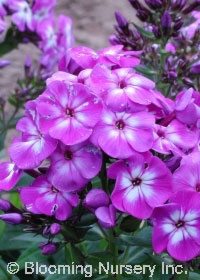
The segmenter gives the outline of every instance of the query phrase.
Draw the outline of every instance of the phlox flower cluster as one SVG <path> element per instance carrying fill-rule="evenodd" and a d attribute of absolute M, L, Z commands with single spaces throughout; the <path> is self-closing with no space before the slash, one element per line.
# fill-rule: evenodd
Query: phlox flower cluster
<path fill-rule="evenodd" d="M 200 254 L 200 154 L 199 150 L 200 132 L 200 94 L 191 88 L 179 93 L 173 101 L 165 97 L 155 89 L 155 82 L 137 73 L 134 67 L 140 63 L 140 51 L 124 51 L 122 45 L 115 45 L 96 52 L 86 47 L 77 47 L 69 49 L 62 57 L 59 64 L 59 71 L 54 74 L 47 80 L 46 89 L 36 100 L 27 103 L 25 117 L 18 121 L 16 128 L 22 134 L 14 139 L 9 149 L 9 153 L 11 161 L 0 165 L 0 190 L 9 190 L 13 188 L 23 173 L 32 170 L 37 171 L 37 177 L 31 185 L 20 188 L 20 196 L 25 208 L 36 215 L 42 214 L 54 218 L 59 222 L 64 221 L 73 215 L 73 209 L 80 203 L 95 215 L 100 225 L 105 228 L 115 227 L 118 223 L 120 214 L 128 214 L 138 219 L 149 221 L 153 227 L 153 248 L 156 253 L 161 253 L 166 249 L 173 258 L 182 261 L 188 261 Z M 107 171 L 102 184 L 88 191 L 87 187 L 95 176 L 102 176 L 102 169 L 107 167 Z M 51 40 L 42 47 L 51 46 Z M 110 181 L 114 182 L 114 186 L 109 186 Z M 9 221 L 3 214 L 2 219 Z"/>

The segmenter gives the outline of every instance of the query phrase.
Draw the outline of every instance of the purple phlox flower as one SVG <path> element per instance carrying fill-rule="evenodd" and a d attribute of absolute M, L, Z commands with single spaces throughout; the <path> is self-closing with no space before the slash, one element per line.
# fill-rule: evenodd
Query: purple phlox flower
<path fill-rule="evenodd" d="M 0 164 L 0 191 L 7 191 L 13 188 L 19 180 L 21 176 L 23 171 L 17 167 L 15 163 L 11 162 L 3 162 L 1 163 Z"/>
<path fill-rule="evenodd" d="M 172 100 L 165 97 L 159 92 L 155 90 L 153 91 L 154 97 L 154 99 L 151 104 L 147 106 L 149 112 L 154 115 L 156 119 L 161 119 L 165 118 L 171 113 L 174 111 L 174 103 Z"/>
<path fill-rule="evenodd" d="M 47 86 L 52 82 L 55 81 L 63 81 L 67 83 L 67 84 L 72 83 L 70 84 L 75 83 L 79 82 L 78 81 L 77 76 L 61 71 L 57 71 L 59 72 L 55 72 L 50 78 L 48 78 L 46 82 Z"/>
<path fill-rule="evenodd" d="M 179 155 L 173 155 L 172 157 L 164 161 L 164 162 L 168 168 L 169 168 L 172 173 L 180 166 L 180 161 L 181 163 L 182 157 Z"/>
<path fill-rule="evenodd" d="M 41 45 L 40 44 L 41 49 L 45 52 L 49 50 L 55 48 L 56 50 L 57 46 L 57 36 L 55 28 L 56 28 L 56 24 L 54 19 L 53 18 L 49 18 L 42 21 L 39 25 L 37 31 L 40 36 L 42 40 Z"/>
<path fill-rule="evenodd" d="M 53 16 L 53 9 L 56 4 L 56 0 L 35 0 L 32 9 L 33 16 L 35 28 L 37 29 L 38 25 L 45 19 L 52 18 Z"/>
<path fill-rule="evenodd" d="M 60 189 L 71 191 L 79 190 L 83 188 L 87 183 L 87 182 L 98 174 L 101 168 L 102 162 L 102 155 L 101 151 L 89 142 L 85 142 L 76 145 L 70 146 L 66 146 L 62 144 L 58 147 L 56 151 L 51 155 L 51 164 L 50 168 L 48 172 L 48 177 L 51 183 L 56 186 Z"/>
<path fill-rule="evenodd" d="M 39 123 L 38 114 L 36 110 L 36 101 L 31 101 L 26 104 L 26 117 L 19 120 L 17 124 L 16 129 L 22 132 L 21 138 L 10 145 L 9 152 L 10 156 L 13 161 L 19 168 L 24 169 L 30 169 L 38 167 L 42 162 L 45 159 L 51 155 L 56 148 L 57 144 L 57 140 L 53 139 L 48 135 L 42 134 L 39 129 Z"/>
<path fill-rule="evenodd" d="M 158 255 L 167 249 L 168 253 L 174 258 L 180 261 L 186 262 L 190 260 L 199 255 L 200 251 L 200 213 L 199 194 L 189 191 L 180 191 L 172 198 L 169 204 L 161 206 L 155 208 L 152 216 L 152 220 L 154 225 L 153 234 L 153 248 Z"/>
<path fill-rule="evenodd" d="M 44 19 L 38 26 L 37 31 L 40 36 L 42 40 L 40 47 L 42 49 L 43 53 L 41 59 L 41 64 L 47 67 L 48 68 L 53 68 L 56 64 L 59 59 L 60 55 L 60 53 L 66 52 L 73 42 L 72 27 L 72 19 L 63 15 L 58 16 L 58 28 L 56 28 L 56 23 L 54 19 L 52 18 Z"/>
<path fill-rule="evenodd" d="M 127 168 L 129 165 L 129 159 L 125 159 L 123 160 L 118 160 L 110 165 L 107 169 L 107 174 L 108 178 L 115 179 L 115 181 L 119 173 L 123 171 L 125 172 Z M 144 153 L 140 153 L 141 156 L 143 156 L 145 162 L 149 161 L 152 156 L 151 152 L 146 152 Z M 132 157 L 136 156 L 137 158 L 138 154 L 136 151 L 135 153 L 133 153 Z"/>
<path fill-rule="evenodd" d="M 196 30 L 199 28 L 200 22 L 200 11 L 193 11 L 191 14 L 196 20 L 192 23 L 186 26 L 181 28 L 181 31 L 184 36 L 188 39 L 192 39 L 195 34 Z"/>
<path fill-rule="evenodd" d="M 75 62 L 76 61 L 72 59 L 70 55 L 71 51 L 71 49 L 69 49 L 65 52 L 67 53 L 62 54 L 59 61 L 58 66 L 59 71 L 62 71 L 67 72 L 72 74 L 77 75 L 83 70 L 83 68 Z"/>
<path fill-rule="evenodd" d="M 128 160 L 128 166 L 120 172 L 119 172 L 117 176 L 114 190 L 111 196 L 112 203 L 117 209 L 123 212 L 129 213 L 131 215 L 140 219 L 146 219 L 150 217 L 154 208 L 158 206 L 168 200 L 172 193 L 172 178 L 171 173 L 164 163 L 158 158 L 153 156 L 146 160 L 142 155 L 138 154 Z"/>
<path fill-rule="evenodd" d="M 21 199 L 27 210 L 32 212 L 36 214 L 43 214 L 49 216 L 55 216 L 55 218 L 62 221 L 67 219 L 71 215 L 72 211 L 72 207 L 78 206 L 78 195 L 64 190 L 60 190 L 51 184 L 45 176 L 40 176 L 33 182 L 31 186 L 25 187 L 20 190 L 20 195 Z"/>
<path fill-rule="evenodd" d="M 170 154 L 172 152 L 177 153 L 175 154 L 183 155 L 183 153 L 180 149 L 185 149 L 186 150 L 192 148 L 196 145 L 198 138 L 198 134 L 195 129 L 195 131 L 193 131 L 183 124 L 177 120 L 173 120 L 167 127 L 160 125 L 155 125 L 154 130 L 154 143 L 152 149 L 160 153 L 166 154 Z"/>
<path fill-rule="evenodd" d="M 177 53 L 176 52 L 176 46 L 174 44 L 169 42 L 169 43 L 166 44 L 165 49 L 167 51 L 172 53 L 173 54 Z"/>
<path fill-rule="evenodd" d="M 200 152 L 196 152 L 189 155 L 190 156 L 185 156 L 181 163 L 180 167 L 175 171 L 173 175 L 173 179 L 174 191 L 185 191 L 189 190 L 197 192 L 200 192 Z"/>
<path fill-rule="evenodd" d="M 88 139 L 92 133 L 94 127 L 99 120 L 101 115 L 102 109 L 102 105 L 100 101 L 90 92 L 88 88 L 81 84 L 66 85 L 66 83 L 62 81 L 54 81 L 49 84 L 47 89 L 38 99 L 38 110 L 40 114 L 40 128 L 44 133 L 48 132 L 51 137 L 61 140 L 64 144 L 68 145 L 72 145 L 77 144 L 84 141 Z"/>
<path fill-rule="evenodd" d="M 47 77 L 51 76 L 52 74 L 53 73 L 58 61 L 58 51 L 56 47 L 54 48 L 52 48 L 46 51 L 42 52 L 42 54 L 40 58 L 40 64 L 43 69 L 45 69 L 45 75 L 47 75 Z"/>
<path fill-rule="evenodd" d="M 106 192 L 101 189 L 97 188 L 89 191 L 85 198 L 83 202 L 83 205 L 88 208 L 91 212 L 95 212 L 96 209 L 100 207 L 104 207 L 109 206 L 110 202 L 110 200 Z"/>
<path fill-rule="evenodd" d="M 74 41 L 74 38 L 72 34 L 72 19 L 69 17 L 62 15 L 61 14 L 58 18 L 58 28 L 57 43 L 62 49 L 63 47 L 63 51 L 71 47 Z"/>
<path fill-rule="evenodd" d="M 105 228 L 111 228 L 116 226 L 116 208 L 111 204 L 108 206 L 102 206 L 96 209 L 95 211 L 95 215 L 97 218 L 100 224 Z"/>
<path fill-rule="evenodd" d="M 140 152 L 145 152 L 152 148 L 154 139 L 152 130 L 154 123 L 154 117 L 150 114 L 146 112 L 139 112 L 130 114 L 125 112 L 119 113 L 115 113 L 109 110 L 104 109 L 101 119 L 95 128 L 91 138 L 92 142 L 96 145 L 102 147 L 103 151 L 112 157 L 121 159 L 131 157 L 135 151 Z"/>
<path fill-rule="evenodd" d="M 175 105 L 176 118 L 180 121 L 188 125 L 195 124 L 200 117 L 200 98 L 199 93 L 196 92 L 191 88 L 184 92 L 180 93 L 176 96 Z"/>
<path fill-rule="evenodd" d="M 19 30 L 23 32 L 27 28 L 32 31 L 34 30 L 34 25 L 32 12 L 30 7 L 27 1 L 21 0 L 11 0 L 7 3 L 9 3 L 9 7 L 11 11 L 13 11 L 12 19 L 13 23 L 15 23 L 19 29 Z"/>
<path fill-rule="evenodd" d="M 140 64 L 140 58 L 139 58 L 142 53 L 142 51 L 133 51 L 123 50 L 123 46 L 121 45 L 114 45 L 116 46 L 109 47 L 99 50 L 98 55 L 99 53 L 100 58 L 99 62 L 108 66 L 114 66 L 116 65 L 123 68 L 129 68 L 134 67 Z"/>
<path fill-rule="evenodd" d="M 78 82 L 83 84 L 89 87 L 91 86 L 91 80 L 90 76 L 91 76 L 92 69 L 84 69 L 86 70 L 82 70 L 78 75 Z"/>
<path fill-rule="evenodd" d="M 137 66 L 140 63 L 139 56 L 142 52 L 140 51 L 124 51 L 122 45 L 117 45 L 103 49 L 102 49 L 97 52 L 87 47 L 83 46 L 75 47 L 71 48 L 69 52 L 61 59 L 59 70 L 65 71 L 69 72 L 73 74 L 72 70 L 71 65 L 76 65 L 76 68 L 81 70 L 86 69 L 92 69 L 97 63 L 101 63 L 108 66 L 131 67 Z"/>
<path fill-rule="evenodd" d="M 7 15 L 7 11 L 6 11 L 5 7 L 7 7 L 9 0 L 0 0 L 0 17 L 3 17 Z"/>
<path fill-rule="evenodd" d="M 102 96 L 107 106 L 112 110 L 117 112 L 127 110 L 130 108 L 135 111 L 138 110 L 138 106 L 139 104 L 139 110 L 144 110 L 144 106 L 152 103 L 155 99 L 152 89 L 155 87 L 155 83 L 147 78 L 144 77 L 133 72 L 131 68 L 122 68 L 111 71 L 105 65 L 97 64 L 91 73 L 91 86 L 93 90 L 97 95 Z"/>

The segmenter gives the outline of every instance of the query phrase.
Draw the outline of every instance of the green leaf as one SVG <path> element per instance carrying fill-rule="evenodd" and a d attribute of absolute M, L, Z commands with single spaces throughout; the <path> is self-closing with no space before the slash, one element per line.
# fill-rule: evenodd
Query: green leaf
<path fill-rule="evenodd" d="M 5 230 L 6 226 L 5 222 L 1 221 L 0 222 L 0 238 L 1 238 Z"/>
<path fill-rule="evenodd" d="M 93 267 L 98 268 L 100 262 L 104 265 L 106 265 L 107 262 L 111 264 L 113 260 L 113 255 L 107 252 L 106 253 L 104 252 L 95 252 L 97 253 L 90 254 L 87 259 L 87 263 L 91 264 Z"/>
<path fill-rule="evenodd" d="M 134 24 L 135 28 L 145 37 L 151 39 L 156 39 L 153 33 L 148 31 L 147 31 L 141 27 L 136 24 Z"/>
<path fill-rule="evenodd" d="M 146 227 L 140 231 L 134 236 L 126 235 L 124 234 L 119 237 L 115 238 L 115 243 L 120 245 L 129 246 L 135 246 L 148 247 L 152 247 L 152 228 L 150 227 Z"/>
<path fill-rule="evenodd" d="M 0 56 L 2 56 L 18 47 L 18 45 L 20 41 L 21 40 L 17 39 L 17 35 L 13 28 L 14 27 L 10 27 L 7 32 L 3 42 L 0 45 Z"/>
<path fill-rule="evenodd" d="M 17 184 L 16 187 L 28 186 L 33 182 L 34 178 L 29 175 L 25 173 L 24 173 Z"/>
<path fill-rule="evenodd" d="M 18 192 L 15 192 L 11 193 L 9 200 L 10 200 L 10 201 L 15 207 L 20 208 L 22 207 L 22 202 L 21 204 L 20 196 Z"/>
<path fill-rule="evenodd" d="M 92 228 L 88 230 L 84 238 L 84 240 L 96 241 L 100 240 L 104 237 L 102 233 L 98 227 L 93 226 Z"/>
<path fill-rule="evenodd" d="M 76 225 L 79 227 L 80 226 L 88 226 L 95 223 L 97 219 L 96 219 L 95 215 L 91 214 L 92 213 L 88 213 L 84 215 L 82 215 L 80 222 L 79 221 Z"/>
<path fill-rule="evenodd" d="M 157 73 L 148 67 L 146 66 L 138 65 L 140 66 L 136 66 L 135 69 L 139 72 L 145 75 L 146 76 L 153 78 L 151 77 Z"/>
<path fill-rule="evenodd" d="M 141 225 L 141 220 L 139 220 L 131 216 L 126 216 L 128 217 L 125 217 L 122 221 L 120 225 L 120 229 L 123 231 L 128 232 L 132 232 L 136 231 L 139 227 L 140 223 Z"/>
<path fill-rule="evenodd" d="M 200 273 L 193 272 L 189 272 L 189 278 L 187 279 L 192 280 L 199 280 L 200 278 Z"/>
<path fill-rule="evenodd" d="M 101 181 L 99 177 L 97 176 L 94 178 L 93 178 L 91 182 L 93 187 L 97 187 L 101 186 Z"/>
<path fill-rule="evenodd" d="M 134 246 L 133 248 L 132 246 L 129 252 L 129 257 L 127 259 L 127 264 L 131 264 L 131 265 L 144 263 L 149 257 L 149 256 L 147 255 L 152 253 L 152 249 L 148 248 L 142 248 L 138 246 Z"/>
<path fill-rule="evenodd" d="M 73 264 L 71 263 L 74 262 L 75 264 L 79 264 L 82 263 L 85 258 L 78 247 L 77 248 L 74 244 L 68 243 L 65 247 L 65 253 L 66 263 L 69 265 Z"/>
<path fill-rule="evenodd" d="M 48 260 L 48 256 L 43 255 L 42 256 L 41 251 L 38 247 L 38 243 L 35 243 L 33 244 L 25 250 L 24 250 L 20 256 L 16 261 L 20 267 L 20 271 L 21 270 L 25 268 L 25 262 L 32 262 L 34 263 L 39 262 L 37 263 L 43 262 Z"/>
<path fill-rule="evenodd" d="M 26 249 L 29 245 L 30 247 L 31 242 L 33 242 L 33 239 L 32 241 L 21 239 L 17 240 L 17 239 L 21 234 L 24 226 L 18 225 L 19 226 L 14 226 L 6 225 L 5 231 L 4 232 L 0 240 L 0 251 L 8 251 Z"/>
<path fill-rule="evenodd" d="M 0 259 L 0 280 L 10 280 L 12 279 L 12 275 L 10 275 L 7 271 L 7 263 L 2 259 Z"/>
<path fill-rule="evenodd" d="M 0 149 L 1 151 L 4 147 L 4 145 L 5 139 L 7 135 L 7 131 L 4 131 L 4 132 L 0 134 Z"/>

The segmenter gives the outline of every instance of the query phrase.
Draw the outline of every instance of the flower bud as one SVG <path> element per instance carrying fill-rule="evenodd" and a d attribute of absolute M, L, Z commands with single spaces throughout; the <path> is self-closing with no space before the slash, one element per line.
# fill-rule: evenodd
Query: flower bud
<path fill-rule="evenodd" d="M 61 229 L 61 225 L 57 223 L 53 223 L 50 227 L 50 232 L 52 235 L 56 235 L 60 233 Z"/>
<path fill-rule="evenodd" d="M 50 231 L 48 226 L 47 225 L 44 229 L 42 234 L 45 235 L 49 234 L 49 230 Z"/>
<path fill-rule="evenodd" d="M 0 60 L 0 68 L 3 68 L 9 65 L 10 65 L 11 62 L 8 60 Z"/>
<path fill-rule="evenodd" d="M 52 243 L 49 243 L 45 245 L 42 247 L 42 254 L 45 255 L 50 255 L 55 253 L 57 249 L 57 248 L 56 244 Z"/>
<path fill-rule="evenodd" d="M 195 1 L 190 5 L 183 10 L 184 15 L 185 14 L 188 14 L 197 8 L 200 4 L 200 0 L 197 0 Z"/>
<path fill-rule="evenodd" d="M 174 25 L 174 30 L 177 31 L 183 26 L 184 22 L 184 20 L 183 19 L 179 19 Z"/>
<path fill-rule="evenodd" d="M 187 86 L 191 86 L 192 87 L 194 83 L 191 79 L 184 77 L 183 79 L 183 83 L 187 85 Z"/>
<path fill-rule="evenodd" d="M 173 71 L 169 71 L 168 74 L 168 78 L 171 80 L 175 80 L 177 77 L 177 73 Z"/>
<path fill-rule="evenodd" d="M 93 190 L 89 191 L 84 201 L 84 206 L 90 209 L 95 209 L 102 206 L 108 206 L 109 204 L 109 198 L 108 196 L 103 190 L 99 189 L 91 189 Z"/>
<path fill-rule="evenodd" d="M 12 207 L 12 205 L 9 201 L 1 199 L 0 200 L 0 210 L 4 211 L 5 212 L 9 211 Z"/>
<path fill-rule="evenodd" d="M 162 7 L 162 1 L 160 0 L 145 0 L 146 4 L 152 9 L 158 9 Z"/>
<path fill-rule="evenodd" d="M 18 213 L 7 213 L 9 214 L 4 214 L 0 215 L 0 220 L 2 220 L 7 223 L 9 224 L 16 225 L 21 223 L 23 219 L 22 215 Z"/>
<path fill-rule="evenodd" d="M 196 62 L 198 63 L 193 64 L 191 68 L 190 69 L 190 73 L 193 74 L 200 74 L 200 62 Z"/>
<path fill-rule="evenodd" d="M 111 45 L 116 45 L 120 44 L 120 42 L 117 36 L 116 35 L 112 35 L 109 37 L 109 41 Z"/>
<path fill-rule="evenodd" d="M 161 23 L 165 34 L 167 34 L 171 27 L 172 22 L 170 13 L 168 13 L 170 12 L 166 10 L 163 14 L 162 18 L 161 19 Z"/>
<path fill-rule="evenodd" d="M 154 25 L 152 30 L 154 35 L 155 35 L 155 37 L 159 39 L 160 37 L 161 39 L 161 33 L 159 28 L 155 25 Z"/>
<path fill-rule="evenodd" d="M 174 0 L 172 3 L 172 10 L 177 10 L 181 11 L 185 5 L 187 1 L 188 0 Z"/>
<path fill-rule="evenodd" d="M 146 21 L 149 16 L 149 14 L 148 10 L 144 9 L 138 9 L 136 15 L 141 21 Z"/>
<path fill-rule="evenodd" d="M 141 8 L 141 5 L 138 0 L 129 0 L 129 2 L 132 6 L 132 7 L 136 9 L 136 10 Z"/>
<path fill-rule="evenodd" d="M 124 27 L 127 27 L 128 23 L 126 19 L 120 12 L 116 11 L 115 13 L 115 17 L 120 28 L 121 26 L 122 30 Z"/>

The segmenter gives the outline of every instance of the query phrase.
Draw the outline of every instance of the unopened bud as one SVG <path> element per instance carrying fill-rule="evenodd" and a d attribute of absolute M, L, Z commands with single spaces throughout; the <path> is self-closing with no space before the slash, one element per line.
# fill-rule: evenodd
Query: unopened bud
<path fill-rule="evenodd" d="M 165 34 L 167 34 L 171 27 L 172 22 L 170 13 L 168 12 L 170 11 L 165 11 L 163 14 L 162 18 L 161 19 L 162 26 Z"/>
<path fill-rule="evenodd" d="M 50 227 L 50 231 L 52 235 L 56 235 L 60 233 L 61 229 L 61 225 L 57 223 L 53 223 Z"/>
<path fill-rule="evenodd" d="M 2 220 L 7 223 L 9 224 L 16 225 L 21 223 L 23 219 L 22 215 L 18 213 L 7 213 L 9 214 L 4 214 L 0 215 L 0 220 Z"/>
<path fill-rule="evenodd" d="M 50 255 L 55 253 L 57 249 L 57 248 L 56 244 L 52 243 L 47 243 L 49 244 L 44 245 L 42 249 L 42 254 L 45 255 Z"/>

